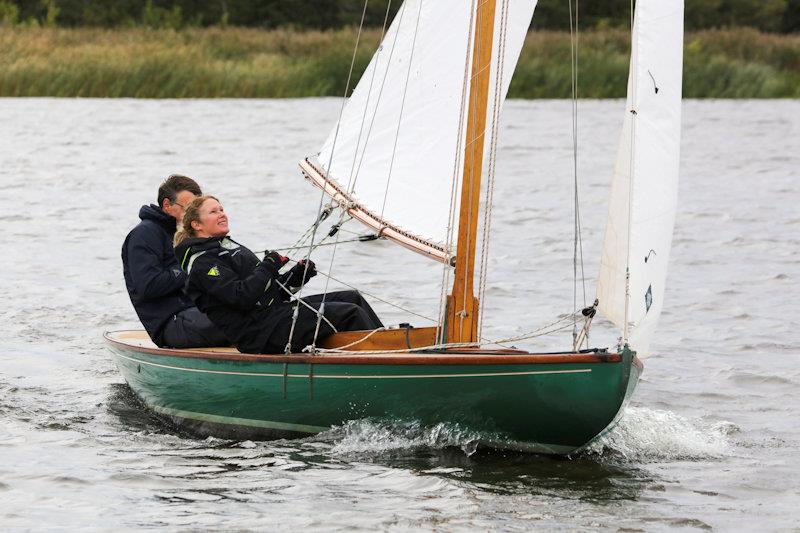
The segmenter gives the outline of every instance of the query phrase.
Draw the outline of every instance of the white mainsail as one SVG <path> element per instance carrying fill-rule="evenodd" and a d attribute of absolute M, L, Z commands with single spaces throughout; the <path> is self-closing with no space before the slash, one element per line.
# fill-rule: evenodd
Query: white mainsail
<path fill-rule="evenodd" d="M 406 243 L 443 261 L 455 252 L 447 247 L 452 197 L 457 197 L 463 163 L 463 142 L 473 39 L 475 2 L 462 0 L 405 0 L 379 47 L 345 107 L 341 118 L 316 157 L 300 166 L 319 186 L 324 179 L 328 194 L 354 202 L 369 213 L 372 227 L 388 225 L 404 233 Z M 487 131 L 491 128 L 496 90 L 501 90 L 499 102 L 504 100 L 536 4 L 535 0 L 498 0 L 494 28 L 493 68 L 487 114 Z M 495 84 L 500 66 L 503 83 Z M 425 246 L 439 250 L 436 254 L 425 251 Z"/>
<path fill-rule="evenodd" d="M 614 173 L 597 290 L 600 312 L 625 332 L 626 318 L 630 328 L 629 345 L 641 355 L 647 355 L 652 334 L 661 313 L 677 203 L 680 144 L 683 41 L 683 0 L 637 0 L 636 5 L 625 118 Z M 629 301 L 626 302 L 626 270 L 629 271 Z"/>

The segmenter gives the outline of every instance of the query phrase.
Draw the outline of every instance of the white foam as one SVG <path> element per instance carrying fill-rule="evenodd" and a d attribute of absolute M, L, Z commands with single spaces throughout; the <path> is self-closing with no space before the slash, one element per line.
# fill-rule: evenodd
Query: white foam
<path fill-rule="evenodd" d="M 379 453 L 403 450 L 428 449 L 441 449 L 449 447 L 460 447 L 468 457 L 477 449 L 479 435 L 472 431 L 467 430 L 454 423 L 440 423 L 433 426 L 426 427 L 415 421 L 400 421 L 361 419 L 350 421 L 330 431 L 330 435 L 334 437 L 335 443 L 332 452 L 342 454 Z"/>
<path fill-rule="evenodd" d="M 728 455 L 732 449 L 728 436 L 739 429 L 729 422 L 720 422 L 709 424 L 699 420 L 690 420 L 672 412 L 638 407 L 628 407 L 617 425 L 608 433 L 589 446 L 586 453 L 599 455 L 610 454 L 619 454 L 627 459 L 641 462 L 680 459 L 697 459 L 718 458 Z"/>
<path fill-rule="evenodd" d="M 700 420 L 691 420 L 672 412 L 639 407 L 628 407 L 615 428 L 590 445 L 584 453 L 597 456 L 622 457 L 627 460 L 641 462 L 672 460 L 689 460 L 721 458 L 729 454 L 731 450 L 729 435 L 739 430 L 736 426 L 728 422 L 706 423 Z M 380 454 L 390 452 L 458 447 L 468 456 L 476 452 L 479 439 L 490 437 L 451 423 L 441 423 L 431 426 L 424 426 L 416 421 L 361 419 L 348 422 L 326 433 L 334 442 L 332 452 L 339 454 Z"/>

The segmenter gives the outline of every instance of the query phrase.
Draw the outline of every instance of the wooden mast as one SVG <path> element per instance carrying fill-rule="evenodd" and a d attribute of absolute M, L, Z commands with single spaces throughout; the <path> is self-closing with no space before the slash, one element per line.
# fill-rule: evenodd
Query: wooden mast
<path fill-rule="evenodd" d="M 466 140 L 460 204 L 456 259 L 453 290 L 448 299 L 446 333 L 446 343 L 477 342 L 477 326 L 479 303 L 473 291 L 475 253 L 479 207 L 481 177 L 483 162 L 485 131 L 494 30 L 496 0 L 477 0 L 475 32 L 469 94 Z"/>

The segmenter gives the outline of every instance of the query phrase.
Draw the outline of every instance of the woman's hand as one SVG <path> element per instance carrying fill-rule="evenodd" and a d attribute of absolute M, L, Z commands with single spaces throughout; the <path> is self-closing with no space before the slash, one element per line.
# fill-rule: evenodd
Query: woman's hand
<path fill-rule="evenodd" d="M 265 253 L 264 262 L 270 261 L 276 268 L 276 270 L 282 267 L 289 261 L 288 257 L 280 255 L 280 254 L 274 251 L 269 251 Z"/>
<path fill-rule="evenodd" d="M 305 272 L 305 277 L 303 283 L 306 283 L 318 273 L 314 262 L 309 259 L 308 262 L 308 267 L 306 271 L 306 260 L 304 259 L 298 262 L 296 268 L 299 270 L 301 275 L 304 270 Z"/>

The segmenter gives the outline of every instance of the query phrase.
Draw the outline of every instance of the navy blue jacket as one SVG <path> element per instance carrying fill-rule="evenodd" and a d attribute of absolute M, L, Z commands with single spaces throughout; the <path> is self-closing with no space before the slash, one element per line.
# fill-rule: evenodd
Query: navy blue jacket
<path fill-rule="evenodd" d="M 183 288 L 187 278 L 185 273 L 180 268 L 173 247 L 173 239 L 176 229 L 176 220 L 154 204 L 141 207 L 139 214 L 141 221 L 127 236 L 122 247 L 122 257 L 125 282 L 132 303 L 141 322 L 156 345 L 162 346 L 162 331 L 167 321 L 180 311 L 193 306 L 191 300 L 183 294 Z"/>

